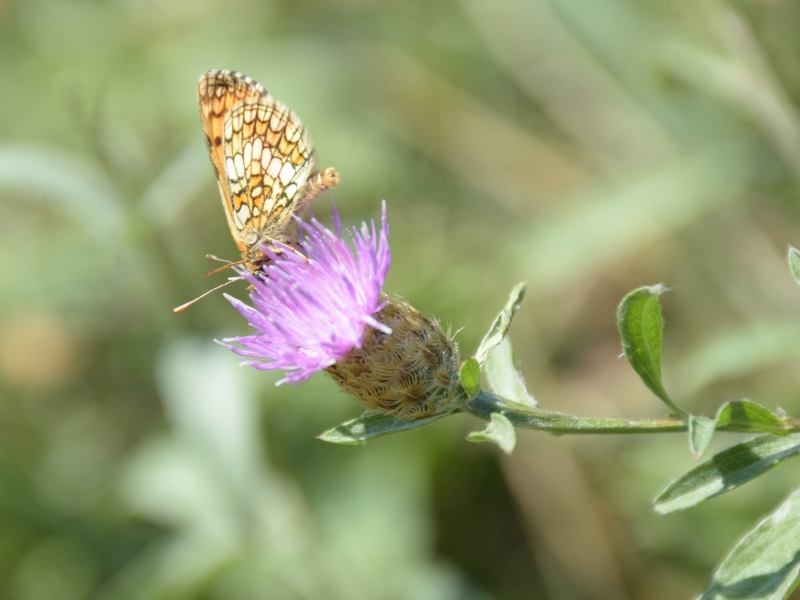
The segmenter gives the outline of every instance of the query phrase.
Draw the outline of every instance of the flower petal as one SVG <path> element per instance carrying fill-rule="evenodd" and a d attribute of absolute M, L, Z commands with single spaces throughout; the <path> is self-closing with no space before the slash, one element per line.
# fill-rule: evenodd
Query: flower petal
<path fill-rule="evenodd" d="M 241 275 L 253 286 L 250 296 L 252 307 L 230 296 L 225 296 L 256 331 L 251 335 L 221 340 L 221 344 L 242 356 L 252 359 L 242 363 L 261 370 L 280 369 L 286 374 L 278 383 L 299 383 L 308 379 L 314 372 L 331 366 L 361 344 L 365 327 L 370 326 L 389 334 L 391 330 L 371 317 L 386 304 L 381 298 L 381 290 L 391 262 L 391 253 L 388 242 L 388 222 L 384 200 L 380 230 L 374 222 L 346 230 L 353 247 L 343 239 L 340 216 L 333 205 L 334 232 L 312 217 L 308 222 L 298 219 L 299 240 L 297 248 L 306 258 L 301 257 L 293 250 L 276 253 L 267 247 L 265 251 L 272 260 L 258 275 L 240 270 Z"/>

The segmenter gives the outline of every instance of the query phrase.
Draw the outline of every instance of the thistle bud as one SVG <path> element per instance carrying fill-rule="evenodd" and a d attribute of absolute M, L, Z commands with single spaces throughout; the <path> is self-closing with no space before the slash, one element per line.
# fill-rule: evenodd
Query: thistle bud
<path fill-rule="evenodd" d="M 436 321 L 425 316 L 403 300 L 398 298 L 388 301 L 373 317 L 391 330 L 390 334 L 374 328 L 366 328 L 360 347 L 352 349 L 347 355 L 325 370 L 337 383 L 342 391 L 358 398 L 368 409 L 392 414 L 400 418 L 412 420 L 452 410 L 461 392 L 458 375 L 461 361 L 456 344 L 452 342 Z"/>

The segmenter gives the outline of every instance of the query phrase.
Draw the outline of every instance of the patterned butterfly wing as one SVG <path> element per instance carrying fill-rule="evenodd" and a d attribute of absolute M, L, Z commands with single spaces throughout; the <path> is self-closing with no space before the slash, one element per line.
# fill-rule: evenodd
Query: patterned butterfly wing
<path fill-rule="evenodd" d="M 292 216 L 303 211 L 308 204 L 326 190 L 338 184 L 339 174 L 332 168 L 313 174 L 313 149 L 306 130 L 296 115 L 268 94 L 262 86 L 250 78 L 234 71 L 216 70 L 201 75 L 198 87 L 198 103 L 205 138 L 230 230 L 235 242 L 242 253 L 242 260 L 211 272 L 208 276 L 230 266 L 244 264 L 254 273 L 270 260 L 261 249 L 262 245 L 291 241 Z M 227 282 L 176 308 L 173 312 L 181 312 L 199 300 L 236 279 L 231 277 Z"/>
<path fill-rule="evenodd" d="M 254 246 L 268 238 L 285 241 L 286 230 L 291 223 L 291 216 L 297 209 L 313 166 L 313 157 L 306 129 L 295 115 L 285 107 L 268 96 L 254 101 L 247 101 L 234 107 L 225 121 L 223 129 L 223 155 L 225 159 L 224 171 L 230 195 L 233 222 L 250 250 L 250 259 L 260 255 L 260 249 Z"/>
<path fill-rule="evenodd" d="M 275 99 L 259 84 L 244 75 L 229 71 L 210 71 L 201 77 L 198 89 L 198 98 L 202 124 L 230 230 L 248 268 L 254 272 L 267 260 L 260 248 L 260 244 L 278 240 L 288 242 L 292 215 L 300 211 L 324 190 L 338 184 L 338 175 L 332 168 L 311 177 L 313 166 L 313 150 L 306 129 L 295 114 Z"/>
<path fill-rule="evenodd" d="M 258 83 L 247 77 L 235 72 L 214 70 L 206 73 L 200 78 L 198 86 L 198 103 L 203 131 L 228 222 L 233 238 L 241 251 L 246 251 L 247 245 L 241 235 L 241 230 L 234 224 L 230 192 L 224 178 L 225 168 L 225 160 L 223 144 L 223 133 L 225 121 L 233 107 L 241 104 L 245 101 L 252 101 L 267 95 L 266 90 Z"/>

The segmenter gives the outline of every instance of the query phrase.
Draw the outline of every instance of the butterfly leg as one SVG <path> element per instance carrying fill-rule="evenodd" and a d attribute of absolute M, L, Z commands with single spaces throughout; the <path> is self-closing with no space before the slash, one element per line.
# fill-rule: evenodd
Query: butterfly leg
<path fill-rule="evenodd" d="M 271 244 L 273 251 L 277 254 L 281 254 L 286 249 L 307 261 L 307 257 L 295 248 L 275 238 L 262 234 L 261 238 L 261 242 Z"/>
<path fill-rule="evenodd" d="M 248 261 L 242 260 L 234 262 L 229 261 L 215 257 L 212 255 L 207 255 L 207 257 L 214 257 L 209 260 L 216 260 L 221 262 L 225 262 L 226 264 L 203 275 L 203 279 L 213 275 L 214 275 L 224 270 L 235 266 L 244 264 Z"/>

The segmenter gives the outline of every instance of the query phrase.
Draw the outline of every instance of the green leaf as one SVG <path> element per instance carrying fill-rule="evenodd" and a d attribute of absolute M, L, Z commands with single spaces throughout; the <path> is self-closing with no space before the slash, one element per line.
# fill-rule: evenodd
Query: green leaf
<path fill-rule="evenodd" d="M 489 331 L 483 339 L 476 353 L 476 358 L 480 365 L 483 365 L 489 354 L 506 336 L 512 319 L 519 308 L 521 302 L 524 297 L 527 285 L 524 282 L 517 285 L 512 291 L 508 302 L 504 308 L 496 318 L 492 324 Z"/>
<path fill-rule="evenodd" d="M 534 397 L 528 392 L 525 382 L 515 366 L 512 349 L 510 341 L 506 338 L 497 345 L 489 355 L 483 367 L 489 387 L 497 394 L 515 401 L 524 405 L 535 407 L 537 403 Z"/>
<path fill-rule="evenodd" d="M 742 539 L 725 559 L 715 574 L 711 586 L 705 591 L 700 600 L 755 599 L 762 600 L 781 600 L 788 597 L 796 585 L 800 572 L 800 509 L 800 489 L 790 495 L 778 509 L 762 521 Z"/>
<path fill-rule="evenodd" d="M 793 247 L 790 247 L 788 255 L 789 266 L 793 276 L 798 283 L 800 283 L 800 250 Z"/>
<path fill-rule="evenodd" d="M 474 398 L 481 389 L 481 372 L 479 362 L 474 358 L 469 358 L 462 366 L 459 372 L 459 379 L 462 386 L 470 398 Z"/>
<path fill-rule="evenodd" d="M 690 446 L 695 458 L 699 458 L 704 452 L 711 440 L 715 430 L 723 430 L 750 433 L 754 432 L 781 435 L 786 435 L 798 429 L 791 424 L 794 419 L 776 415 L 763 406 L 748 400 L 727 402 L 720 407 L 714 419 L 706 417 L 690 416 L 688 422 Z"/>
<path fill-rule="evenodd" d="M 702 457 L 712 438 L 715 430 L 716 423 L 714 419 L 707 417 L 690 415 L 688 422 L 688 427 L 690 448 L 696 459 Z"/>
<path fill-rule="evenodd" d="M 653 507 L 656 512 L 663 514 L 687 508 L 707 499 L 727 492 L 757 477 L 786 459 L 800 452 L 800 434 L 793 434 L 783 437 L 768 435 L 760 436 L 726 450 L 705 461 L 673 482 L 655 499 Z"/>
<path fill-rule="evenodd" d="M 467 436 L 467 440 L 473 442 L 491 442 L 499 446 L 508 456 L 512 453 L 516 443 L 516 437 L 514 428 L 511 422 L 501 413 L 492 413 L 490 416 L 490 421 L 484 429 L 479 431 L 473 432 Z"/>
<path fill-rule="evenodd" d="M 341 424 L 317 436 L 320 440 L 332 443 L 348 445 L 362 445 L 372 439 L 421 427 L 429 424 L 441 418 L 448 413 L 441 414 L 413 421 L 402 420 L 382 413 L 366 413 L 360 417 Z"/>
<path fill-rule="evenodd" d="M 777 416 L 762 405 L 746 400 L 727 402 L 719 409 L 716 419 L 716 428 L 732 431 L 771 433 L 778 435 L 786 435 L 792 431 L 788 418 Z"/>
<path fill-rule="evenodd" d="M 618 309 L 618 325 L 625 355 L 633 368 L 648 388 L 669 407 L 681 415 L 686 414 L 672 402 L 664 388 L 661 379 L 661 350 L 663 330 L 663 320 L 658 296 L 666 291 L 665 286 L 659 285 L 639 288 L 629 293 L 621 302 Z"/>

